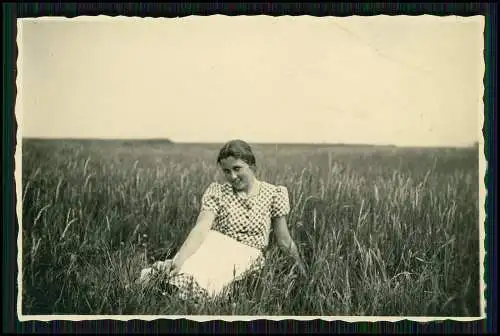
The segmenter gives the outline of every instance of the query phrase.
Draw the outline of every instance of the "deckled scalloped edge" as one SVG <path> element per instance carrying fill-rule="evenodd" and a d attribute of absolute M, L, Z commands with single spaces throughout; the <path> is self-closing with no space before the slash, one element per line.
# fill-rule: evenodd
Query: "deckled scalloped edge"
<path fill-rule="evenodd" d="M 17 314 L 20 321 L 41 321 L 45 322 L 56 321 L 76 321 L 99 320 L 132 321 L 137 320 L 149 321 L 166 319 L 181 320 L 187 320 L 199 322 L 216 321 L 250 321 L 259 320 L 280 321 L 285 320 L 308 321 L 315 320 L 353 322 L 393 322 L 406 321 L 423 322 L 452 321 L 476 321 L 486 318 L 486 292 L 485 273 L 486 253 L 484 245 L 486 240 L 485 229 L 487 193 L 486 185 L 487 171 L 487 161 L 485 156 L 484 137 L 485 128 L 484 121 L 484 100 L 485 62 L 483 57 L 481 65 L 483 72 L 482 90 L 483 94 L 482 105 L 482 111 L 479 115 L 480 135 L 479 140 L 479 210 L 480 234 L 480 275 L 481 281 L 480 286 L 481 294 L 480 298 L 481 316 L 477 317 L 455 317 L 383 316 L 250 316 L 170 315 L 22 315 L 22 252 L 22 230 L 18 230 L 17 244 L 18 250 L 18 289 Z M 71 17 L 53 17 L 49 16 L 18 19 L 16 43 L 18 54 L 16 65 L 18 69 L 22 68 L 22 58 L 21 54 L 22 46 L 22 21 L 93 21 L 120 20 L 124 21 L 163 20 L 187 20 L 195 18 L 205 18 L 214 17 L 235 18 L 230 15 L 213 14 L 204 16 L 191 15 L 168 18 L 163 17 L 118 16 L 99 15 L 93 16 L 86 15 Z M 16 184 L 16 208 L 18 223 L 22 223 L 22 180 L 21 176 L 22 166 L 22 102 L 21 97 L 22 77 L 19 70 L 16 77 L 16 87 L 17 91 L 15 112 L 17 124 L 17 129 L 14 173 Z M 379 14 L 367 16 L 355 15 L 339 17 L 331 16 L 296 15 L 284 15 L 276 17 L 269 15 L 239 15 L 235 17 L 255 17 L 276 19 L 287 18 L 299 19 L 310 18 L 317 20 L 325 20 L 333 18 L 340 20 L 346 20 L 350 18 L 382 17 L 394 15 Z M 472 15 L 468 16 L 448 15 L 442 16 L 424 14 L 420 15 L 397 15 L 393 17 L 434 19 L 436 16 L 443 20 L 472 19 L 480 18 L 484 37 L 485 21 L 484 15 Z M 483 56 L 485 46 L 483 42 Z"/>

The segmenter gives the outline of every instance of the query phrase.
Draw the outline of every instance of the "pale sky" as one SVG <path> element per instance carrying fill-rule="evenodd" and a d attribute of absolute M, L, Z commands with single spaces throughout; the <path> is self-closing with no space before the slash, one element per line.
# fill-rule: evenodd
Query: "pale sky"
<path fill-rule="evenodd" d="M 168 138 L 180 142 L 224 142 L 234 137 L 253 142 L 309 142 L 391 144 L 416 146 L 463 146 L 480 139 L 480 116 L 483 112 L 483 17 L 463 17 L 402 16 L 350 17 L 342 18 L 241 16 L 229 17 L 217 16 L 169 19 L 111 19 L 100 21 L 65 20 L 61 21 L 24 20 L 22 24 L 20 100 L 17 111 L 24 137 L 117 138 Z"/>

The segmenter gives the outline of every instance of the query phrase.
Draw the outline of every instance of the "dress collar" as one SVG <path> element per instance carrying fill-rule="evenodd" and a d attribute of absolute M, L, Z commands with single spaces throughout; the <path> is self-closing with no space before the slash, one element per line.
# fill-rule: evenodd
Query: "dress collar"
<path fill-rule="evenodd" d="M 246 193 L 238 192 L 237 193 L 229 183 L 229 187 L 234 194 L 242 199 L 252 199 L 256 197 L 261 194 L 262 185 L 261 181 L 257 180 L 255 180 L 255 188 L 256 192 L 255 192 L 251 195 L 247 195 Z"/>

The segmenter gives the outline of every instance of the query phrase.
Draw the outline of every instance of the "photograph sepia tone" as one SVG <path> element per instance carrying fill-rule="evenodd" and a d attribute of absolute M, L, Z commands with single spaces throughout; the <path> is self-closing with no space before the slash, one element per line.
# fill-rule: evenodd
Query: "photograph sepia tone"
<path fill-rule="evenodd" d="M 205 17 L 163 18 L 91 17 L 18 19 L 18 65 L 16 116 L 19 127 L 16 155 L 19 231 L 18 317 L 22 320 L 121 318 L 186 317 L 193 319 L 339 319 L 347 321 L 394 320 L 480 319 L 485 317 L 484 280 L 485 163 L 483 134 L 484 18 L 451 16 L 291 17 L 213 15 Z"/>

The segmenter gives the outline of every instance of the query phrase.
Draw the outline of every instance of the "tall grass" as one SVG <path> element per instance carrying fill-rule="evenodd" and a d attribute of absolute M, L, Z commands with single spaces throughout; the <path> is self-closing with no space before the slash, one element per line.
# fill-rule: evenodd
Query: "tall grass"
<path fill-rule="evenodd" d="M 157 291 L 137 288 L 133 284 L 141 269 L 156 260 L 170 256 L 179 248 L 196 219 L 201 195 L 210 182 L 219 178 L 214 163 L 218 145 L 150 145 L 90 142 L 24 141 L 23 150 L 22 297 L 24 314 L 183 314 L 306 315 L 479 316 L 479 248 L 477 154 L 473 150 L 376 148 L 301 146 L 255 146 L 259 178 L 288 187 L 292 209 L 288 218 L 290 230 L 300 249 L 309 268 L 309 278 L 299 278 L 293 270 L 291 261 L 272 245 L 267 263 L 260 275 L 239 285 L 229 299 L 196 306 Z M 312 200 L 320 200 L 315 207 Z"/>

